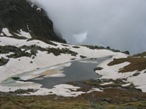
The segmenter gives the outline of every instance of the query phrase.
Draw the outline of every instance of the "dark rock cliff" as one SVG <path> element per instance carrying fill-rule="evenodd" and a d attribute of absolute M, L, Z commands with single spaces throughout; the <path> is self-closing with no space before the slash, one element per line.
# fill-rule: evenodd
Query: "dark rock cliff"
<path fill-rule="evenodd" d="M 56 35 L 53 29 L 53 24 L 51 20 L 48 17 L 45 11 L 44 10 L 39 8 L 35 5 L 33 5 L 30 1 L 24 0 L 0 0 L 0 33 L 1 33 L 3 28 L 7 28 L 12 35 L 16 37 L 20 37 L 15 33 L 18 33 L 20 30 L 21 29 L 26 32 L 29 32 L 33 39 L 38 39 L 46 42 L 49 40 L 57 41 L 59 42 L 63 42 L 65 43 L 66 41 L 60 37 Z"/>

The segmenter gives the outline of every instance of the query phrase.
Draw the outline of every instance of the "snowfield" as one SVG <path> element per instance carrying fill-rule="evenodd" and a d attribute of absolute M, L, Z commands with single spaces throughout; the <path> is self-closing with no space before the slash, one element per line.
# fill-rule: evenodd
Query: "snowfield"
<path fill-rule="evenodd" d="M 20 78 L 22 80 L 27 80 L 33 78 L 38 77 L 43 74 L 43 75 L 55 77 L 61 77 L 66 76 L 62 73 L 62 69 L 67 66 L 70 66 L 72 61 L 77 60 L 83 62 L 81 56 L 83 56 L 87 58 L 96 58 L 109 57 L 105 62 L 99 63 L 98 67 L 104 68 L 100 70 L 95 71 L 102 76 L 101 78 L 111 79 L 126 78 L 127 78 L 127 85 L 129 83 L 128 82 L 132 82 L 136 87 L 142 89 L 143 92 L 146 92 L 146 86 L 145 84 L 146 80 L 144 79 L 146 75 L 143 70 L 140 74 L 140 75 L 133 77 L 132 75 L 138 71 L 123 73 L 119 73 L 119 69 L 120 69 L 129 64 L 131 63 L 127 62 L 120 64 L 112 66 L 108 66 L 107 64 L 113 60 L 115 58 L 126 58 L 127 56 L 126 54 L 118 52 L 114 52 L 109 50 L 103 49 L 91 49 L 87 47 L 83 46 L 75 45 L 64 44 L 56 42 L 50 41 L 54 44 L 48 44 L 38 40 L 32 40 L 28 41 L 27 39 L 17 39 L 9 37 L 0 37 L 0 46 L 6 46 L 10 45 L 11 46 L 20 47 L 25 45 L 27 46 L 31 46 L 33 45 L 41 47 L 45 49 L 48 48 L 63 49 L 65 48 L 77 53 L 76 57 L 70 54 L 62 53 L 61 54 L 57 56 L 52 53 L 49 53 L 49 54 L 45 51 L 38 50 L 35 57 L 28 57 L 24 56 L 17 58 L 12 58 L 6 57 L 10 54 L 13 54 L 13 52 L 2 54 L 0 54 L 0 58 L 3 57 L 9 59 L 8 63 L 2 66 L 0 66 L 0 91 L 4 92 L 15 91 L 19 89 L 34 89 L 37 91 L 29 94 L 30 95 L 50 95 L 55 94 L 60 96 L 71 97 L 75 97 L 84 93 L 86 93 L 81 91 L 76 91 L 81 87 L 76 87 L 71 85 L 65 84 L 56 85 L 51 89 L 42 88 L 41 85 L 36 83 L 30 82 L 16 81 L 18 82 L 10 81 L 9 85 L 5 84 L 5 80 L 9 79 L 7 78 L 15 77 L 15 75 L 21 75 Z M 87 93 L 95 91 L 103 91 L 97 88 L 95 89 L 89 90 Z M 9 34 L 7 30 L 4 30 L 5 34 Z M 30 53 L 30 50 L 26 51 Z"/>
<path fill-rule="evenodd" d="M 35 92 L 36 93 L 31 93 L 28 95 L 54 95 L 54 94 L 59 96 L 70 97 L 76 97 L 86 92 L 78 91 L 76 90 L 81 88 L 80 87 L 76 87 L 71 85 L 65 84 L 59 84 L 61 85 L 57 85 L 52 88 L 53 89 L 39 88 L 41 89 Z"/>
<path fill-rule="evenodd" d="M 22 37 L 22 36 L 27 38 L 29 38 L 27 39 L 32 38 L 29 32 L 26 32 L 21 29 L 18 31 L 19 32 L 14 34 L 20 37 Z M 7 28 L 3 28 L 1 33 L 0 34 L 0 35 L 13 36 L 9 31 Z M 29 26 L 28 29 L 29 31 Z"/>
<path fill-rule="evenodd" d="M 112 59 L 108 59 L 110 60 L 107 60 L 99 64 L 98 67 L 104 68 L 101 70 L 96 71 L 96 73 L 97 73 L 103 76 L 100 78 L 109 79 L 114 79 L 112 80 L 121 79 L 128 79 L 126 80 L 127 84 L 125 85 L 123 85 L 123 87 L 129 85 L 129 82 L 134 84 L 136 88 L 140 89 L 144 92 L 146 92 L 146 78 L 145 80 L 146 76 L 146 70 L 140 71 L 136 71 L 138 70 L 130 72 L 126 72 L 122 73 L 118 71 L 121 71 L 119 70 L 130 64 L 129 62 L 126 62 L 119 64 L 111 66 L 108 66 L 108 63 L 112 61 Z M 132 76 L 137 73 L 141 73 L 140 74 L 136 76 Z"/>
<path fill-rule="evenodd" d="M 22 36 L 28 38 L 32 38 L 29 32 L 26 32 L 21 29 L 20 30 L 18 34 L 17 33 L 15 34 L 21 37 Z"/>

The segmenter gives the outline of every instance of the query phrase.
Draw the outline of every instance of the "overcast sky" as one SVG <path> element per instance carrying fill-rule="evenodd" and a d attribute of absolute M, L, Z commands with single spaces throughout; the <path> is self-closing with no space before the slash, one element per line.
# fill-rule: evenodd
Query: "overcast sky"
<path fill-rule="evenodd" d="M 42 8 L 44 8 L 47 12 L 51 20 L 53 21 L 55 30 L 60 33 L 62 37 L 66 39 L 68 43 L 85 44 L 92 44 L 97 45 L 110 46 L 110 47 L 122 50 L 128 50 L 132 53 L 136 53 L 144 51 L 146 51 L 146 0 L 33 0 L 38 2 Z"/>

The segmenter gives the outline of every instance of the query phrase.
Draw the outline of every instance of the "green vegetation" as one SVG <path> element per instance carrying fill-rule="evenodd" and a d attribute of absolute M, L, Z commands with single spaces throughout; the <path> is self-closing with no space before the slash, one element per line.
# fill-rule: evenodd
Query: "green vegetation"
<path fill-rule="evenodd" d="M 140 53 L 133 56 L 138 56 L 142 57 L 146 56 L 146 52 L 142 52 L 144 53 Z"/>
<path fill-rule="evenodd" d="M 125 51 L 122 53 L 128 54 L 129 56 L 130 52 L 129 51 Z"/>
<path fill-rule="evenodd" d="M 22 37 L 15 36 L 15 34 L 12 36 L 6 36 L 10 38 L 21 39 L 28 39 L 26 37 L 20 36 Z M 6 37 L 4 36 L 0 36 L 1 37 Z"/>
<path fill-rule="evenodd" d="M 0 54 L 3 54 L 13 52 L 20 52 L 22 50 L 20 48 L 13 46 L 8 45 L 2 46 L 0 44 Z"/>
<path fill-rule="evenodd" d="M 18 47 L 7 45 L 5 46 L 0 46 L 0 53 L 3 54 L 4 54 L 12 52 L 14 53 L 6 56 L 10 58 L 18 58 L 23 56 L 30 57 L 31 57 L 31 54 L 25 51 L 26 50 L 22 51 L 21 48 L 22 47 Z"/>
<path fill-rule="evenodd" d="M 56 46 L 58 45 L 50 41 L 48 41 L 48 44 L 55 46 Z"/>
<path fill-rule="evenodd" d="M 17 58 L 25 56 L 26 57 L 36 56 L 36 55 L 38 52 L 38 50 L 42 51 L 46 51 L 46 49 L 38 46 L 37 45 L 33 45 L 29 46 L 23 45 L 25 46 L 18 47 L 10 46 L 6 47 L 8 46 L 3 46 L 3 48 L 7 48 L 7 51 L 11 50 L 10 51 L 15 53 L 13 54 L 7 55 L 7 57 L 12 58 Z M 30 51 L 30 53 L 28 52 L 26 51 Z"/>
<path fill-rule="evenodd" d="M 73 82 L 71 83 L 77 86 L 80 86 L 82 91 L 87 91 L 92 88 L 102 88 L 103 92 L 94 92 L 83 94 L 77 97 L 69 98 L 58 96 L 53 95 L 43 96 L 17 96 L 16 93 L 21 94 L 32 92 L 36 91 L 32 89 L 24 90 L 18 90 L 14 92 L 6 93 L 0 93 L 0 109 L 145 109 L 146 105 L 146 93 L 143 93 L 140 91 L 131 86 L 131 85 L 126 87 L 122 87 L 121 84 L 124 84 L 123 80 L 104 80 L 97 79 L 99 80 L 91 80 L 80 82 Z M 99 85 L 106 82 L 113 82 L 113 84 L 103 85 Z"/>
<path fill-rule="evenodd" d="M 61 53 L 66 54 L 71 54 L 72 56 L 76 56 L 77 54 L 77 53 L 66 48 L 61 48 L 63 49 L 57 48 L 48 48 L 47 52 L 48 50 L 48 53 L 52 53 L 56 56 L 60 55 Z"/>
<path fill-rule="evenodd" d="M 49 53 L 52 53 L 56 56 L 60 55 L 61 53 L 66 54 L 71 54 L 72 56 L 76 56 L 77 54 L 77 53 L 66 48 L 61 48 L 63 49 L 57 48 L 43 48 L 39 46 L 35 45 L 27 46 L 26 45 L 18 47 L 8 45 L 4 46 L 0 46 L 0 53 L 4 54 L 12 52 L 14 53 L 7 55 L 8 58 L 17 58 L 25 56 L 26 57 L 32 57 L 34 59 L 38 52 L 38 50 L 41 51 L 45 51 Z M 0 60 L 1 64 L 3 63 L 4 64 L 7 62 L 3 59 Z M 31 52 L 28 52 L 29 51 Z"/>
<path fill-rule="evenodd" d="M 52 96 L 26 96 L 28 97 L 23 96 L 9 95 L 1 94 L 0 97 L 0 108 L 3 109 L 145 109 L 146 105 L 146 102 L 141 100 L 141 101 L 130 102 L 120 103 L 109 103 L 105 100 L 109 100 L 107 98 L 102 101 L 98 102 L 89 100 L 84 97 L 71 98 L 67 98 Z M 93 93 L 91 94 L 93 94 L 92 96 L 95 94 Z"/>
<path fill-rule="evenodd" d="M 78 46 L 73 46 L 73 48 L 81 48 Z"/>
<path fill-rule="evenodd" d="M 17 81 L 21 79 L 18 77 L 11 77 L 12 79 Z"/>
<path fill-rule="evenodd" d="M 120 72 L 124 72 L 135 71 L 136 70 L 141 71 L 145 69 L 146 69 L 146 58 L 142 57 L 137 57 L 133 56 L 131 57 L 125 58 L 115 59 L 111 62 L 108 64 L 110 66 L 123 63 L 126 62 L 130 62 L 130 64 L 126 66 L 122 69 L 121 68 Z"/>
<path fill-rule="evenodd" d="M 25 90 L 21 89 L 19 89 L 13 92 L 8 92 L 11 94 L 29 94 L 29 93 L 37 91 L 38 90 L 30 89 Z"/>
<path fill-rule="evenodd" d="M 94 68 L 94 71 L 98 70 L 102 70 L 104 68 L 100 67 L 96 67 L 98 68 Z"/>
<path fill-rule="evenodd" d="M 31 57 L 31 54 L 27 52 L 22 51 L 20 52 L 16 52 L 13 54 L 7 55 L 8 58 L 17 58 L 25 56 L 26 57 Z"/>
<path fill-rule="evenodd" d="M 66 44 L 62 44 L 62 46 L 68 47 L 68 45 Z"/>
<path fill-rule="evenodd" d="M 82 45 L 90 49 L 94 49 L 92 50 L 99 49 L 105 49 L 105 47 L 99 46 L 86 45 Z"/>
<path fill-rule="evenodd" d="M 92 50 L 99 49 L 97 50 L 102 49 L 106 49 L 110 50 L 114 52 L 121 52 L 129 55 L 130 54 L 129 51 L 122 51 L 110 48 L 109 46 L 107 47 L 99 46 L 87 45 L 82 45 L 90 49 L 94 49 Z"/>
<path fill-rule="evenodd" d="M 6 59 L 2 57 L 0 59 L 0 66 L 2 66 L 8 63 L 9 59 Z"/>
<path fill-rule="evenodd" d="M 88 58 L 86 56 L 80 55 L 81 58 Z"/>

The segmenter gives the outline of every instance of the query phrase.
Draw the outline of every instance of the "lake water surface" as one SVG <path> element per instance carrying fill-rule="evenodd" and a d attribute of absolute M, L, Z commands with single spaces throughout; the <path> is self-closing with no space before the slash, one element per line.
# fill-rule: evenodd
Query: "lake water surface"
<path fill-rule="evenodd" d="M 66 66 L 63 70 L 63 74 L 65 74 L 65 77 L 49 77 L 38 80 L 34 79 L 28 80 L 35 83 L 43 84 L 42 85 L 42 87 L 47 88 L 51 88 L 55 85 L 61 84 L 69 82 L 77 81 L 81 81 L 86 80 L 98 78 L 101 76 L 99 75 L 98 74 L 94 72 L 94 68 L 96 68 L 98 64 L 99 63 L 100 63 L 106 59 L 108 58 L 99 58 L 97 59 L 89 59 L 83 60 L 87 62 L 83 62 L 77 61 L 72 62 L 71 66 L 67 67 Z"/>
<path fill-rule="evenodd" d="M 65 63 L 50 67 L 41 68 L 31 71 L 27 72 L 17 75 L 13 76 L 15 77 L 10 77 L 2 82 L 3 85 L 6 86 L 16 86 L 16 87 L 21 85 L 23 84 L 19 84 L 21 83 L 16 81 L 22 81 L 27 84 L 27 82 L 29 82 L 38 83 L 42 85 L 42 87 L 47 88 L 53 88 L 53 86 L 60 84 L 64 84 L 70 82 L 81 81 L 98 78 L 101 76 L 96 73 L 95 74 L 94 68 L 96 68 L 98 64 L 105 60 L 109 58 L 110 57 L 106 57 L 104 58 L 99 58 L 89 59 L 85 59 L 78 61 L 74 61 L 67 63 Z M 57 76 L 59 77 L 53 76 L 46 76 L 46 74 L 60 74 L 61 71 L 65 76 Z M 71 62 L 71 66 L 70 64 Z"/>

